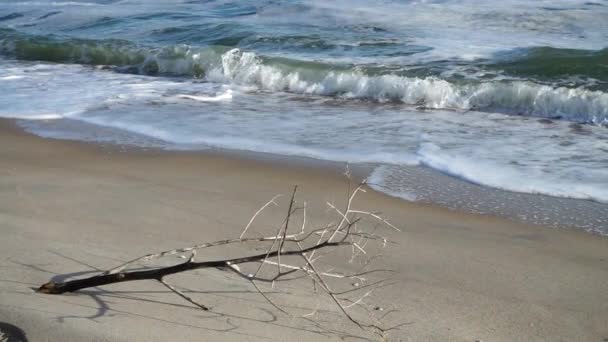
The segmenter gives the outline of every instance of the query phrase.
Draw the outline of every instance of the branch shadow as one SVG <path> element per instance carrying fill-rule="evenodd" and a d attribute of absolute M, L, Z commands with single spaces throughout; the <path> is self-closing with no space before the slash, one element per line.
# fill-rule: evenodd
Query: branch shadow
<path fill-rule="evenodd" d="M 4 322 L 0 322 L 0 341 L 7 342 L 28 342 L 25 332 L 20 328 L 14 325 Z"/>
<path fill-rule="evenodd" d="M 264 314 L 251 317 L 236 313 L 223 312 L 213 308 L 208 311 L 201 311 L 197 308 L 190 305 L 145 298 L 145 294 L 158 293 L 172 293 L 168 291 L 110 291 L 97 287 L 87 290 L 82 290 L 66 296 L 89 296 L 95 305 L 87 305 L 70 301 L 71 305 L 95 309 L 94 313 L 90 315 L 57 315 L 56 319 L 60 324 L 71 319 L 84 319 L 99 323 L 99 319 L 103 317 L 111 317 L 122 314 L 138 317 L 183 327 L 235 334 L 241 336 L 254 337 L 262 339 L 273 339 L 268 336 L 254 335 L 250 332 L 237 331 L 241 328 L 239 321 L 245 321 L 262 324 L 266 324 L 276 327 L 315 334 L 320 337 L 333 338 L 338 338 L 342 340 L 353 340 L 372 341 L 369 337 L 329 326 L 333 322 L 324 322 L 301 317 L 302 326 L 296 326 L 292 324 L 294 316 L 285 316 L 293 319 L 282 322 L 272 311 L 262 307 L 265 301 L 232 296 L 239 294 L 258 294 L 258 291 L 238 290 L 232 291 L 228 290 L 222 291 L 201 291 L 185 290 L 184 293 L 212 295 L 234 300 L 243 300 L 253 302 L 255 309 Z M 216 321 L 211 323 L 217 325 L 217 320 L 221 320 L 226 326 L 219 328 L 203 325 L 196 325 L 140 313 L 130 310 L 119 309 L 112 306 L 113 299 L 165 305 L 199 311 L 205 314 L 196 316 L 200 319 Z M 51 281 L 58 282 L 63 282 L 70 279 L 97 274 L 102 270 L 96 267 L 64 255 L 58 252 L 50 252 L 92 270 L 62 274 L 57 274 L 38 265 L 11 261 L 24 267 L 40 272 L 51 274 Z M 296 305 L 287 305 L 286 307 L 294 309 L 313 309 L 300 307 Z M 284 292 L 267 292 L 284 294 Z M 34 291 L 38 289 L 34 287 L 30 287 Z"/>
<path fill-rule="evenodd" d="M 254 336 L 249 333 L 241 333 L 233 331 L 239 328 L 238 324 L 232 322 L 239 320 L 271 325 L 277 327 L 316 334 L 327 338 L 338 337 L 343 340 L 352 339 L 367 341 L 372 341 L 368 337 L 356 335 L 350 332 L 324 326 L 322 322 L 309 319 L 302 319 L 311 326 L 309 327 L 298 327 L 281 322 L 278 316 L 270 310 L 258 306 L 255 309 L 265 314 L 266 318 L 258 315 L 251 317 L 234 313 L 223 312 L 217 309 L 212 308 L 207 311 L 202 311 L 194 306 L 140 297 L 139 294 L 152 293 L 172 293 L 168 291 L 130 291 L 82 290 L 77 293 L 93 297 L 98 306 L 98 313 L 117 312 L 189 327 L 210 330 L 218 332 L 230 332 L 250 336 Z M 222 318 L 228 323 L 233 326 L 228 329 L 216 329 L 188 324 L 146 315 L 114 309 L 109 306 L 112 302 L 107 299 L 111 298 L 166 305 L 176 307 L 193 310 L 206 313 L 203 315 L 197 315 L 198 318 L 205 320 L 219 319 Z M 231 299 L 236 299 L 229 294 L 236 294 L 243 293 L 257 295 L 257 291 L 197 291 L 188 290 L 182 291 L 189 294 L 194 293 L 210 295 L 219 294 L 223 297 Z M 300 307 L 289 305 L 287 307 L 303 309 Z M 269 338 L 265 336 L 256 336 L 262 338 Z M 101 316 L 95 315 L 96 318 Z"/>

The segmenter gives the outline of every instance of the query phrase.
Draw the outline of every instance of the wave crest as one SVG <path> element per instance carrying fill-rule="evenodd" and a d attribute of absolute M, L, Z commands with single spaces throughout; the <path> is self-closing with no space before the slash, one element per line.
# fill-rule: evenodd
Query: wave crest
<path fill-rule="evenodd" d="M 583 123 L 608 124 L 608 93 L 582 88 L 553 87 L 528 81 L 501 81 L 447 80 L 435 76 L 425 77 L 413 77 L 390 74 L 368 74 L 357 70 L 357 66 L 343 66 L 259 56 L 252 52 L 221 47 L 194 48 L 187 45 L 179 45 L 162 48 L 144 48 L 126 41 L 60 40 L 47 37 L 29 36 L 4 28 L 0 33 L 0 53 L 21 59 L 97 65 L 112 65 L 121 71 L 152 75 L 167 74 L 197 77 L 208 81 L 255 86 L 262 90 L 286 92 L 308 95 L 333 96 L 342 98 L 400 103 L 436 109 L 491 111 L 512 114 L 563 119 Z"/>
<path fill-rule="evenodd" d="M 608 124 L 608 94 L 600 91 L 592 91 L 581 88 L 556 88 L 527 81 L 499 81 L 468 83 L 455 83 L 435 77 L 420 78 L 392 75 L 369 76 L 358 72 L 352 72 L 326 70 L 311 78 L 304 77 L 299 70 L 291 71 L 265 64 L 263 60 L 251 52 L 243 52 L 238 49 L 234 49 L 222 54 L 222 68 L 214 70 L 209 76 L 214 81 L 228 82 L 247 85 L 254 85 L 264 90 L 328 96 L 337 96 L 346 98 L 372 100 L 380 102 L 395 102 L 437 109 L 477 110 L 505 112 L 511 114 L 557 118 L 580 122 L 600 124 Z"/>

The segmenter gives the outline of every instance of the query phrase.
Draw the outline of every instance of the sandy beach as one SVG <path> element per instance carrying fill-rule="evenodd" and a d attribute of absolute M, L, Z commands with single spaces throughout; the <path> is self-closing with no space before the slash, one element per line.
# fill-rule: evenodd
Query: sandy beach
<path fill-rule="evenodd" d="M 288 194 L 296 183 L 301 187 L 300 197 L 311 204 L 310 221 L 320 223 L 326 219 L 325 201 L 343 202 L 348 183 L 341 171 L 319 166 L 306 167 L 297 162 L 235 157 L 214 153 L 147 151 L 40 138 L 23 132 L 6 120 L 0 127 L 0 322 L 20 328 L 29 341 L 280 341 L 357 340 L 368 337 L 337 314 L 320 326 L 276 312 L 249 284 L 226 272 L 208 271 L 175 276 L 172 282 L 212 308 L 211 312 L 200 311 L 154 282 L 134 282 L 89 289 L 73 294 L 53 296 L 36 293 L 32 290 L 54 277 L 64 275 L 81 276 L 109 268 L 143 254 L 208 241 L 237 237 L 253 213 L 275 194 Z M 492 217 L 467 215 L 439 208 L 405 202 L 370 190 L 356 200 L 356 207 L 380 211 L 403 231 L 385 233 L 393 243 L 384 252 L 383 264 L 396 271 L 396 284 L 383 289 L 375 300 L 379 306 L 399 310 L 396 321 L 409 323 L 391 334 L 391 339 L 409 341 L 606 341 L 608 337 L 608 238 L 575 231 L 523 225 Z M 301 295 L 296 286 L 284 302 L 295 310 L 314 309 L 312 298 Z M 278 208 L 266 212 L 259 220 L 261 225 L 280 222 L 285 212 Z M 204 256 L 210 258 L 247 253 L 243 249 L 215 250 Z"/>

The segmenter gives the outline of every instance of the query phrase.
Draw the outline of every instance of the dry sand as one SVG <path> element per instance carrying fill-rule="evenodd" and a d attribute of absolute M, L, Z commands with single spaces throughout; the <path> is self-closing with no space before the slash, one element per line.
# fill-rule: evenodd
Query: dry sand
<path fill-rule="evenodd" d="M 85 275 L 149 252 L 237 236 L 256 209 L 276 193 L 289 193 L 294 183 L 301 186 L 301 198 L 306 199 L 316 211 L 310 217 L 311 223 L 322 223 L 327 213 L 320 208 L 325 201 L 339 202 L 344 198 L 347 181 L 339 172 L 326 168 L 290 165 L 290 159 L 281 163 L 211 154 L 135 151 L 34 137 L 4 122 L 0 128 L 0 321 L 0 329 L 7 329 L 7 323 L 22 330 L 30 341 L 147 341 L 276 340 L 281 341 L 356 340 L 364 334 L 335 314 L 319 326 L 277 313 L 246 283 L 227 272 L 208 271 L 176 276 L 173 282 L 213 309 L 213 313 L 200 312 L 155 282 L 124 283 L 62 296 L 36 294 L 32 289 L 54 277 L 60 280 L 62 274 Z M 382 211 L 404 231 L 386 233 L 394 243 L 385 252 L 384 264 L 396 271 L 397 285 L 386 288 L 374 299 L 379 306 L 399 309 L 397 321 L 410 323 L 392 334 L 394 340 L 431 341 L 606 341 L 608 337 L 608 239 L 580 232 L 522 225 L 497 218 L 467 215 L 438 208 L 408 203 L 371 191 L 358 199 L 356 207 Z M 301 294 L 296 286 L 292 294 L 281 299 L 294 313 L 315 307 L 315 299 Z M 273 208 L 261 218 L 261 223 L 280 222 L 283 212 Z M 221 256 L 222 251 L 216 250 L 200 258 Z M 243 250 L 229 250 L 229 255 L 238 255 Z"/>

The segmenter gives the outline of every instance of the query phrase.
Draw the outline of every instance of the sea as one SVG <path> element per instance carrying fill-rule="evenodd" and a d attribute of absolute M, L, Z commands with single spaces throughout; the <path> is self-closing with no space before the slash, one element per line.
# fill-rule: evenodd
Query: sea
<path fill-rule="evenodd" d="M 367 167 L 370 187 L 393 196 L 474 213 L 496 215 L 549 227 L 578 229 L 608 235 L 608 0 L 398 0 L 253 0 L 249 1 L 147 0 L 1 1 L 0 6 L 0 117 L 15 119 L 25 130 L 44 137 L 173 150 L 230 150 L 314 159 Z"/>

